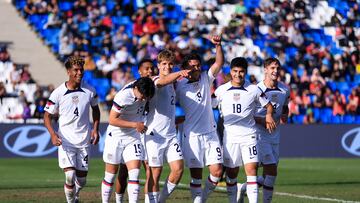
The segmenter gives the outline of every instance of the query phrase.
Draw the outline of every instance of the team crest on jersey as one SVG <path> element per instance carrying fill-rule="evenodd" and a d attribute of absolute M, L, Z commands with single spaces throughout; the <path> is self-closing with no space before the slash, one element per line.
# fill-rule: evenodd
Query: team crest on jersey
<path fill-rule="evenodd" d="M 79 99 L 78 96 L 74 96 L 73 95 L 72 100 L 74 104 L 78 104 L 79 103 Z"/>
<path fill-rule="evenodd" d="M 233 96 L 233 100 L 235 101 L 239 101 L 240 99 L 240 93 L 234 93 Z"/>
<path fill-rule="evenodd" d="M 274 95 L 271 95 L 271 101 L 276 102 L 278 101 L 278 96 L 276 94 L 272 94 Z"/>

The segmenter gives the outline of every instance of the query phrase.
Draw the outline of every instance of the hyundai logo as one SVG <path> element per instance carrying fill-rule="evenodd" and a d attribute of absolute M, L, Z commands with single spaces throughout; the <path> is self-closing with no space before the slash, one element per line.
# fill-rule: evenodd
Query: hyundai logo
<path fill-rule="evenodd" d="M 344 134 L 341 141 L 342 147 L 348 152 L 354 155 L 359 156 L 360 156 L 360 127 L 353 129 Z"/>
<path fill-rule="evenodd" d="M 50 145 L 51 141 L 50 140 L 50 136 L 45 127 L 41 126 L 34 125 L 19 127 L 13 129 L 7 133 L 4 137 L 4 144 L 7 149 L 11 152 L 18 155 L 26 157 L 38 157 L 47 155 L 57 150 L 57 147 Z"/>

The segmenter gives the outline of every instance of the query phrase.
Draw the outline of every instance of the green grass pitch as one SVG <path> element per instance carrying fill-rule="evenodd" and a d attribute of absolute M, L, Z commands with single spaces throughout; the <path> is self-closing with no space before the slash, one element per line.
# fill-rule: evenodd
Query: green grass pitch
<path fill-rule="evenodd" d="M 279 174 L 275 189 L 276 194 L 274 195 L 273 202 L 329 202 L 345 201 L 360 202 L 360 159 L 282 159 L 280 163 Z M 0 202 L 18 203 L 19 202 L 65 202 L 65 197 L 63 193 L 64 173 L 58 168 L 57 159 L 0 159 Z M 81 202 L 101 202 L 101 196 L 100 191 L 101 181 L 104 175 L 104 165 L 101 159 L 91 159 L 87 185 L 81 193 Z M 172 203 L 181 202 L 191 202 L 190 193 L 188 189 L 184 188 L 177 188 L 170 198 Z M 225 192 L 218 191 L 213 193 L 210 197 L 208 202 L 227 202 L 228 200 Z M 187 168 L 180 183 L 188 185 L 189 181 L 189 173 Z M 165 180 L 165 175 L 169 173 L 167 166 L 163 172 L 161 180 Z M 245 181 L 245 177 L 242 172 L 239 176 L 239 182 Z M 143 201 L 143 195 L 140 195 L 141 201 Z M 142 172 L 141 179 L 145 178 Z M 208 174 L 204 173 L 204 177 Z"/>

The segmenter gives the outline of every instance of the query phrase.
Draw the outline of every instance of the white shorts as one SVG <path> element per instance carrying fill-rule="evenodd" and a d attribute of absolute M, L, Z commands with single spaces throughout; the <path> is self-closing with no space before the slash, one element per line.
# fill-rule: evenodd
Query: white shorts
<path fill-rule="evenodd" d="M 124 164 L 128 162 L 128 161 L 137 160 L 142 160 L 143 158 L 143 147 L 139 138 L 137 138 L 126 136 L 116 137 L 107 135 L 105 141 L 105 143 L 103 155 L 103 159 L 105 163 L 114 164 L 120 164 L 120 163 Z"/>
<path fill-rule="evenodd" d="M 143 150 L 144 148 L 143 153 L 143 161 L 148 161 L 147 148 L 146 150 L 145 137 L 147 135 L 143 134 L 140 134 L 140 139 L 143 146 Z"/>
<path fill-rule="evenodd" d="M 163 166 L 164 160 L 166 159 L 168 163 L 174 161 L 183 159 L 182 151 L 181 148 L 180 143 L 176 137 L 174 137 L 170 139 L 155 137 L 150 135 L 146 135 L 145 140 L 146 138 L 146 147 L 148 158 L 148 162 L 150 167 L 158 167 Z"/>
<path fill-rule="evenodd" d="M 224 166 L 231 168 L 235 168 L 246 164 L 249 163 L 259 162 L 257 144 L 257 140 L 256 136 L 249 136 L 249 139 L 243 142 L 239 143 L 233 143 L 226 141 L 225 141 L 223 146 L 224 156 Z"/>
<path fill-rule="evenodd" d="M 259 161 L 260 161 L 262 165 L 277 164 L 278 164 L 279 160 L 279 144 L 277 143 L 271 143 L 260 140 L 258 144 L 259 156 Z"/>
<path fill-rule="evenodd" d="M 74 167 L 77 170 L 84 171 L 88 171 L 88 163 L 90 156 L 90 147 L 78 148 L 67 146 L 60 145 L 58 148 L 58 155 L 59 167 L 62 168 Z"/>
<path fill-rule="evenodd" d="M 202 168 L 205 166 L 216 164 L 220 164 L 223 163 L 221 146 L 216 132 L 211 132 L 211 133 L 200 135 L 184 135 L 182 142 L 182 148 L 184 156 L 185 164 L 188 168 Z"/>

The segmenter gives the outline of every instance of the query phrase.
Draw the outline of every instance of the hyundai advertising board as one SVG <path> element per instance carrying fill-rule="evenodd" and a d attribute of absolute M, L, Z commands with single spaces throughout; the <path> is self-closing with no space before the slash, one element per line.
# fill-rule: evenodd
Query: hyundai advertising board
<path fill-rule="evenodd" d="M 281 133 L 280 157 L 325 157 L 349 158 L 360 157 L 360 125 L 285 125 L 281 127 L 282 135 Z M 25 157 L 57 157 L 57 148 L 51 144 L 50 136 L 43 125 L 17 124 L 0 124 L 0 158 Z M 107 124 L 100 124 L 100 132 L 101 138 L 99 144 L 92 147 L 92 157 L 101 157 L 103 150 Z"/>

